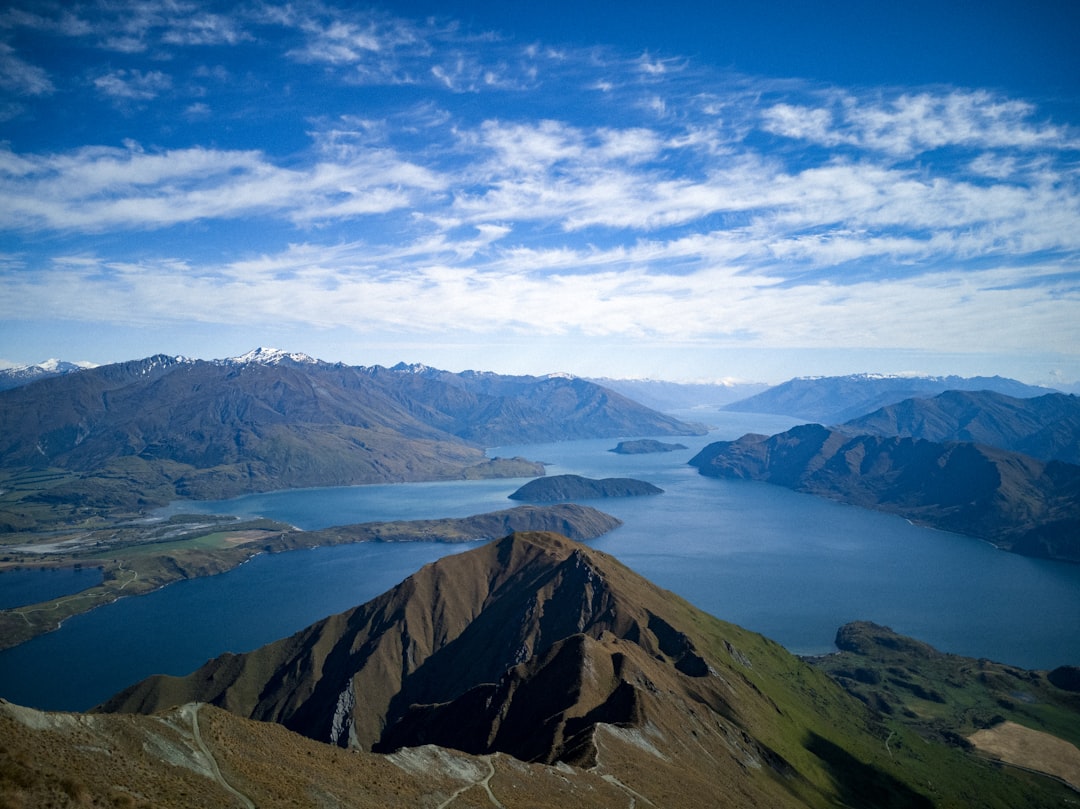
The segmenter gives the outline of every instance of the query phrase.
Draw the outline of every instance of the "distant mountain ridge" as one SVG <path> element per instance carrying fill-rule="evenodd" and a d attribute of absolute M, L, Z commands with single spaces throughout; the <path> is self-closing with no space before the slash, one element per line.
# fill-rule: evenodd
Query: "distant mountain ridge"
<path fill-rule="evenodd" d="M 613 390 L 660 411 L 685 410 L 697 408 L 716 407 L 732 403 L 767 390 L 769 386 L 764 383 L 734 381 L 702 382 L 675 382 L 651 379 L 621 379 L 605 377 L 592 377 L 591 381 Z"/>
<path fill-rule="evenodd" d="M 1018 453 L 974 443 L 940 443 L 906 437 L 854 435 L 813 424 L 800 426 L 774 436 L 747 435 L 737 440 L 712 443 L 690 461 L 703 475 L 758 480 L 868 508 L 889 512 L 935 527 L 989 540 L 1000 547 L 1028 555 L 1080 562 L 1080 467 L 1058 461 L 1044 462 Z"/>
<path fill-rule="evenodd" d="M 180 497 L 223 498 L 245 492 L 308 486 L 542 474 L 540 464 L 486 458 L 482 447 L 576 438 L 699 433 L 703 429 L 666 416 L 585 380 L 559 377 L 503 377 L 493 374 L 424 373 L 322 362 L 300 354 L 261 349 L 239 358 L 207 361 L 161 355 L 50 377 L 0 393 L 0 454 L 6 467 L 55 468 L 97 477 L 52 488 L 48 497 L 71 497 L 91 505 L 125 500 L 126 504 L 157 503 Z"/>
<path fill-rule="evenodd" d="M 5 390 L 21 386 L 42 378 L 67 374 L 80 371 L 93 366 L 88 364 L 78 364 L 55 359 L 50 359 L 41 363 L 16 367 L 0 369 L 0 390 Z"/>
<path fill-rule="evenodd" d="M 964 391 L 954 390 L 942 393 L 932 398 L 910 399 L 880 409 L 842 425 L 844 431 L 861 434 L 909 436 L 939 442 L 974 442 L 1022 453 L 1043 460 L 1058 460 L 1080 465 L 1080 396 L 1053 393 L 1031 398 L 1017 398 L 990 391 Z"/>
<path fill-rule="evenodd" d="M 835 425 L 864 415 L 878 409 L 907 399 L 933 396 L 947 390 L 992 391 L 1016 398 L 1028 398 L 1053 393 L 1050 389 L 1033 386 L 1003 377 L 917 376 L 896 376 L 876 374 L 855 374 L 844 376 L 795 378 L 755 395 L 725 406 L 723 410 L 786 415 L 825 425 Z"/>

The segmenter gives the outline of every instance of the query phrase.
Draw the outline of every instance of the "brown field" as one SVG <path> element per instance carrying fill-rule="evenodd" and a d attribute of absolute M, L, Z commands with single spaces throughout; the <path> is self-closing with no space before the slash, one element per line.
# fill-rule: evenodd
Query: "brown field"
<path fill-rule="evenodd" d="M 1057 737 L 1007 721 L 993 728 L 980 730 L 968 738 L 981 751 L 1012 765 L 1054 776 L 1064 781 L 1080 792 L 1080 749 Z"/>

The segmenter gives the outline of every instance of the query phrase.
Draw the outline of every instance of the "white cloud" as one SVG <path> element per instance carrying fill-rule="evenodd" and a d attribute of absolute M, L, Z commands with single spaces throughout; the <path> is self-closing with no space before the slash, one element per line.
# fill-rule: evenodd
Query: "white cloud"
<path fill-rule="evenodd" d="M 135 149 L 85 148 L 70 154 L 21 157 L 0 149 L 0 190 L 8 201 L 0 211 L 0 227 L 97 231 L 108 228 L 152 228 L 209 218 L 234 218 L 247 215 L 272 215 L 304 223 L 387 211 L 407 206 L 416 195 L 441 189 L 444 181 L 435 173 L 386 151 L 370 150 L 345 163 L 318 163 L 299 170 L 273 165 L 262 153 L 191 148 L 149 154 Z"/>
<path fill-rule="evenodd" d="M 164 43 L 184 46 L 233 45 L 245 39 L 250 39 L 251 35 L 240 29 L 237 21 L 223 15 L 211 13 L 197 13 L 189 15 L 181 15 L 171 20 L 161 38 Z"/>
<path fill-rule="evenodd" d="M 0 85 L 14 96 L 7 115 L 55 102 L 56 90 L 95 76 L 94 88 L 130 113 L 109 139 L 136 136 L 164 147 L 82 145 L 30 153 L 22 140 L 0 150 L 0 229 L 11 242 L 0 262 L 0 307 L 21 318 L 14 302 L 91 319 L 281 322 L 385 331 L 558 333 L 738 345 L 972 345 L 987 341 L 1024 348 L 1057 328 L 1062 342 L 1079 346 L 1074 287 L 1080 250 L 1080 177 L 1077 134 L 1027 102 L 976 89 L 847 90 L 713 73 L 684 61 L 533 45 L 466 33 L 452 24 L 308 2 L 213 13 L 192 0 L 152 1 L 0 13 L 0 27 L 15 37 L 20 29 L 126 51 L 113 66 L 49 76 L 0 44 Z M 280 93 L 271 128 L 248 137 L 263 121 L 258 93 L 228 121 L 238 82 Z M 245 228 L 246 240 L 201 243 L 187 255 L 176 243 L 196 221 L 200 235 Z M 159 255 L 147 237 L 85 240 L 85 234 L 163 231 Z M 235 66 L 251 54 L 290 62 L 262 73 L 256 61 L 247 77 Z M 997 327 L 994 310 L 1023 316 Z M 205 141 L 209 115 L 224 125 Z M 114 244 L 109 255 L 94 255 L 95 242 Z M 183 60 L 179 48 L 198 45 L 202 51 Z M 217 250 L 218 264 L 194 258 Z"/>
<path fill-rule="evenodd" d="M 145 73 L 137 69 L 129 70 L 122 69 L 97 77 L 93 82 L 96 89 L 102 94 L 119 101 L 147 101 L 156 98 L 160 93 L 168 91 L 172 85 L 171 77 L 160 71 L 149 71 Z"/>
<path fill-rule="evenodd" d="M 765 130 L 781 136 L 831 147 L 845 145 L 901 156 L 910 156 L 945 147 L 1034 149 L 1039 148 L 1079 148 L 1080 139 L 1061 126 L 1032 122 L 1036 109 L 1027 102 L 999 97 L 987 91 L 954 91 L 939 93 L 903 93 L 890 98 L 858 96 L 845 92 L 823 93 L 819 105 L 779 102 L 762 110 L 762 125 Z"/>

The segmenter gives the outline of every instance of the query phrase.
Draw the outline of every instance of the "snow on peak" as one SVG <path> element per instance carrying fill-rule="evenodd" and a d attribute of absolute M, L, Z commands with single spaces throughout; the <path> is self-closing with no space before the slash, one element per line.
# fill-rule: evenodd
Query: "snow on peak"
<path fill-rule="evenodd" d="M 390 371 L 409 373 L 417 375 L 435 373 L 439 370 L 420 363 L 406 363 L 402 361 L 391 367 Z"/>
<path fill-rule="evenodd" d="M 288 352 L 270 347 L 258 347 L 243 355 L 227 359 L 226 364 L 244 364 L 255 363 L 267 365 L 278 365 L 283 363 L 306 364 L 314 364 L 319 361 L 306 354 L 298 352 Z"/>

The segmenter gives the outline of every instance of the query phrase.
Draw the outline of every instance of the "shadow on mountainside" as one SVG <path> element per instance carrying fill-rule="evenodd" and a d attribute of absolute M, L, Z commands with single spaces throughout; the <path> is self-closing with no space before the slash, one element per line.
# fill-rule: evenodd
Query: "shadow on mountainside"
<path fill-rule="evenodd" d="M 843 805 L 863 807 L 867 809 L 931 809 L 935 804 L 925 796 L 916 792 L 902 782 L 871 765 L 861 762 L 841 747 L 811 731 L 805 747 L 824 762 L 833 780 Z"/>

